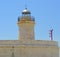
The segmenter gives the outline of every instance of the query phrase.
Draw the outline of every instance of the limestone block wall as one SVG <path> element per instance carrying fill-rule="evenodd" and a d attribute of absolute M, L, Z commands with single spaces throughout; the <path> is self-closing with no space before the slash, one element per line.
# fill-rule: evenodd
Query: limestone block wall
<path fill-rule="evenodd" d="M 46 47 L 40 46 L 41 47 L 35 46 L 14 46 L 14 48 L 11 47 L 13 46 L 0 46 L 0 57 L 59 57 L 59 51 L 58 47 L 44 46 Z"/>
<path fill-rule="evenodd" d="M 40 41 L 36 40 L 31 41 L 27 41 L 19 40 L 21 41 L 15 40 L 0 40 L 0 57 L 59 57 L 59 50 L 58 43 L 55 41 L 51 41 L 39 40 Z M 14 48 L 13 49 L 13 47 L 14 47 Z"/>
<path fill-rule="evenodd" d="M 59 57 L 58 54 L 59 56 L 58 52 L 58 49 L 57 48 L 49 47 L 22 47 L 24 48 L 20 47 L 20 51 L 17 53 L 20 53 L 20 56 L 23 57 Z"/>
<path fill-rule="evenodd" d="M 0 46 L 10 46 L 15 45 L 13 46 L 20 45 L 29 45 L 27 46 L 31 45 L 42 46 L 57 46 L 58 48 L 58 42 L 54 41 L 42 40 L 31 40 L 33 41 L 29 40 L 26 41 L 22 40 L 0 40 Z"/>
<path fill-rule="evenodd" d="M 34 40 L 34 25 L 33 24 L 29 24 L 28 22 L 28 24 L 26 23 L 21 25 L 20 24 L 19 31 L 19 40 Z"/>

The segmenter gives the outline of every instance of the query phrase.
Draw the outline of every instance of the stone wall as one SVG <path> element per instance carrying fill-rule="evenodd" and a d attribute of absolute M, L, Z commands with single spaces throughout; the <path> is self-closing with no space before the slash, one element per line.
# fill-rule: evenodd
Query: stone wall
<path fill-rule="evenodd" d="M 58 47 L 44 46 L 46 47 L 40 46 L 41 47 L 35 46 L 14 46 L 14 49 L 13 46 L 0 46 L 0 57 L 59 57 L 59 51 Z"/>
<path fill-rule="evenodd" d="M 12 40 L 7 40 L 5 41 L 1 40 L 0 43 L 0 57 L 59 57 L 59 50 L 58 43 L 55 41 L 42 41 L 44 40 L 36 41 L 20 41 L 14 40 L 10 41 Z"/>

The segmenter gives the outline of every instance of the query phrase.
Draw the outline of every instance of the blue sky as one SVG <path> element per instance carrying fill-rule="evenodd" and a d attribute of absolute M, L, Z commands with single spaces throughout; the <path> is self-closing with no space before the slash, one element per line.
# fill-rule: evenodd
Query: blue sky
<path fill-rule="evenodd" d="M 35 27 L 35 39 L 38 40 L 50 40 L 49 35 L 49 30 L 52 29 L 53 29 L 53 35 L 54 41 L 58 41 L 58 42 L 60 46 L 60 41 L 59 43 L 60 39 L 60 0 L 0 0 L 0 40 L 14 40 L 18 39 L 18 29 L 17 22 L 18 16 L 21 16 L 21 13 L 24 8 L 25 8 L 25 4 L 27 4 L 27 8 L 31 11 L 32 14 L 31 15 L 35 17 L 35 24 L 36 22 Z"/>

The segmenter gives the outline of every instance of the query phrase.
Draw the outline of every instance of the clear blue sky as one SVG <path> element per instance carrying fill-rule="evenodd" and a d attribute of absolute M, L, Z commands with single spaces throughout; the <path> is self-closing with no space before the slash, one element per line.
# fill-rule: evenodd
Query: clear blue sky
<path fill-rule="evenodd" d="M 60 42 L 60 0 L 0 0 L 0 40 L 14 40 L 18 39 L 18 31 L 17 20 L 18 16 L 22 16 L 21 15 L 22 10 L 25 8 L 25 1 L 27 5 L 27 7 L 31 12 L 32 14 L 31 15 L 35 17 L 35 23 L 36 21 L 35 28 L 35 39 L 40 40 L 49 40 L 49 31 L 52 27 L 54 31 L 53 30 L 53 35 L 54 41 L 58 41 L 59 43 L 60 44 L 59 40 Z"/>

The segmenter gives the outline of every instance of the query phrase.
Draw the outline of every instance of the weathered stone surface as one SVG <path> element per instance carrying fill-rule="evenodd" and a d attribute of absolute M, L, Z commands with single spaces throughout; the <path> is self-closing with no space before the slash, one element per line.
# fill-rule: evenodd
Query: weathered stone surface
<path fill-rule="evenodd" d="M 36 41 L 38 40 L 34 41 L 36 40 L 28 41 L 24 41 L 20 40 L 22 41 L 14 40 L 5 40 L 7 41 L 3 40 L 5 41 L 1 40 L 0 43 L 0 57 L 59 57 L 59 52 L 58 43 L 54 41 L 42 41 L 44 40 Z M 14 47 L 14 48 L 13 49 L 13 47 Z"/>

